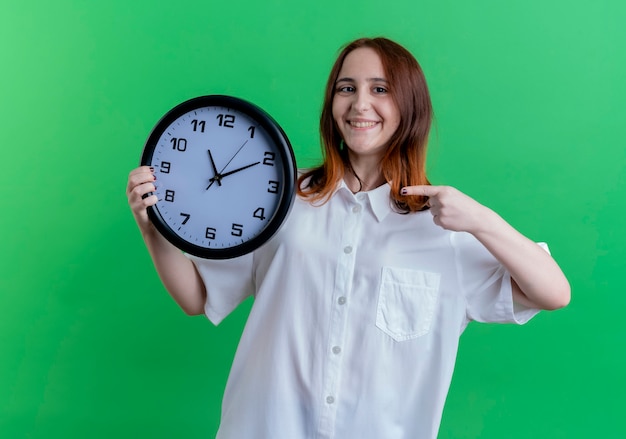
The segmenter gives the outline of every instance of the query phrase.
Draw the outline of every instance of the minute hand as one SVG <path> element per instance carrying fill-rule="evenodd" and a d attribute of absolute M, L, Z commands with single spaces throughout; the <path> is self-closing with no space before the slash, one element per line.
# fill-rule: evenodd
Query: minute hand
<path fill-rule="evenodd" d="M 235 169 L 230 171 L 223 174 L 219 174 L 213 177 L 209 180 L 211 183 L 207 189 L 211 186 L 213 182 L 218 181 L 225 177 L 241 171 L 256 165 L 260 164 L 260 161 L 254 163 Z"/>
<path fill-rule="evenodd" d="M 260 164 L 260 161 L 254 163 L 232 170 L 221 175 L 222 178 L 235 173 L 251 167 L 256 165 Z"/>

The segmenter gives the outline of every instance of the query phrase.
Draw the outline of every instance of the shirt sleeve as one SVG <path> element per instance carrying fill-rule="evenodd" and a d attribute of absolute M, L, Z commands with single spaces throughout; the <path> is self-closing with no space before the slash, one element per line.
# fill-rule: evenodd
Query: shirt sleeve
<path fill-rule="evenodd" d="M 474 320 L 480 322 L 509 323 L 524 324 L 540 311 L 537 309 L 531 308 L 513 302 L 511 277 L 508 272 L 482 244 L 469 233 L 461 232 L 452 234 L 451 239 L 455 252 L 455 261 L 460 287 L 466 299 L 467 315 L 468 320 Z M 547 246 L 539 243 L 547 251 Z"/>
<path fill-rule="evenodd" d="M 245 299 L 254 294 L 253 265 L 253 255 L 249 254 L 236 258 L 223 260 L 209 260 L 186 254 L 189 259 L 194 263 L 204 283 L 206 292 L 205 314 L 212 323 L 217 325 Z"/>

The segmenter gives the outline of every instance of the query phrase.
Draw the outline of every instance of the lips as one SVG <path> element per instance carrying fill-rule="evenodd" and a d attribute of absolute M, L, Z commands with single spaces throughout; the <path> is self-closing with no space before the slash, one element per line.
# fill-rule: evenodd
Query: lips
<path fill-rule="evenodd" d="M 374 126 L 378 124 L 378 122 L 370 121 L 348 121 L 350 125 L 351 126 L 357 128 L 369 128 Z"/>

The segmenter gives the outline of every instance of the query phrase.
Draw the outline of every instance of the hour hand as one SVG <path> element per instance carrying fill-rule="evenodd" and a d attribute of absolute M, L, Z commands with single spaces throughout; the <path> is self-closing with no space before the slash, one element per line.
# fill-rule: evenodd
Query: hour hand
<path fill-rule="evenodd" d="M 215 181 L 217 181 L 218 185 L 221 186 L 221 177 L 218 171 L 213 158 L 210 150 L 208 150 L 208 152 L 214 174 L 214 176 L 211 180 L 211 184 Z"/>

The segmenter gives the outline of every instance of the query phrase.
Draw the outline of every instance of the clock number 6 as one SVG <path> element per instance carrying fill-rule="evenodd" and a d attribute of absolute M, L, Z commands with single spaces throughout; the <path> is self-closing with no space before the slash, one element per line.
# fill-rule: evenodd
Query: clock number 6
<path fill-rule="evenodd" d="M 214 240 L 216 237 L 216 229 L 211 227 L 207 227 L 205 236 L 207 239 Z"/>

